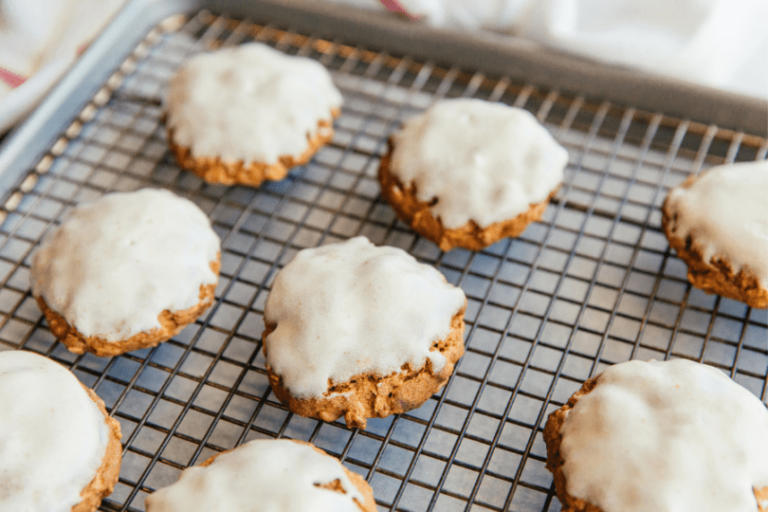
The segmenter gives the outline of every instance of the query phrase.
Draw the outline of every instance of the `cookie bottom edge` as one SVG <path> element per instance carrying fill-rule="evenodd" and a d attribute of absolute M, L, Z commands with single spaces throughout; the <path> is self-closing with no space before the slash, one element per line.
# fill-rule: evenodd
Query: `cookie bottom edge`
<path fill-rule="evenodd" d="M 167 134 L 169 146 L 179 166 L 185 170 L 191 172 L 211 184 L 259 186 L 266 181 L 278 181 L 284 179 L 293 167 L 303 165 L 310 161 L 317 151 L 332 140 L 334 135 L 333 122 L 341 113 L 340 109 L 332 109 L 330 120 L 319 120 L 316 132 L 307 136 L 308 146 L 299 156 L 285 155 L 278 158 L 277 162 L 270 164 L 262 162 L 252 162 L 246 165 L 244 161 L 230 161 L 224 160 L 217 156 L 193 156 L 191 148 L 176 143 L 173 128 L 168 127 Z"/>
<path fill-rule="evenodd" d="M 346 382 L 334 385 L 323 397 L 295 398 L 282 383 L 282 378 L 267 365 L 268 378 L 275 396 L 294 413 L 304 417 L 316 418 L 328 422 L 334 421 L 343 415 L 348 428 L 366 428 L 368 418 L 382 418 L 416 409 L 425 403 L 431 396 L 445 385 L 453 372 L 454 366 L 464 353 L 463 335 L 464 331 L 464 314 L 466 305 L 452 317 L 450 333 L 445 338 L 434 343 L 432 350 L 438 350 L 447 360 L 441 372 L 433 373 L 429 360 L 421 369 L 413 370 L 405 364 L 403 370 L 383 377 L 378 377 L 370 374 L 356 375 Z M 267 325 L 262 337 L 264 340 L 274 329 L 276 325 Z M 266 357 L 266 344 L 263 344 L 264 350 Z"/>
<path fill-rule="evenodd" d="M 394 210 L 399 218 L 419 234 L 435 243 L 445 252 L 455 248 L 462 248 L 478 251 L 502 239 L 518 237 L 530 223 L 540 220 L 550 201 L 559 190 L 559 186 L 554 189 L 544 201 L 530 205 L 529 209 L 510 219 L 494 223 L 484 228 L 480 227 L 475 221 L 471 220 L 459 228 L 449 229 L 444 227 L 440 219 L 435 217 L 430 210 L 431 204 L 418 200 L 415 184 L 407 188 L 390 170 L 393 143 L 390 138 L 388 151 L 381 159 L 378 176 L 381 187 L 381 195 Z"/>
<path fill-rule="evenodd" d="M 211 306 L 214 301 L 220 266 L 220 254 L 215 261 L 209 262 L 210 266 L 217 278 L 217 282 L 206 285 L 201 285 L 199 294 L 200 302 L 188 309 L 173 312 L 166 310 L 162 311 L 157 317 L 162 327 L 146 332 L 140 332 L 124 340 L 114 341 L 109 341 L 97 336 L 86 336 L 70 325 L 63 316 L 48 306 L 42 296 L 33 296 L 44 315 L 51 331 L 60 343 L 66 346 L 69 351 L 79 355 L 88 352 L 100 357 L 111 357 L 135 350 L 152 347 L 166 341 L 180 332 L 189 324 L 193 322 Z"/>

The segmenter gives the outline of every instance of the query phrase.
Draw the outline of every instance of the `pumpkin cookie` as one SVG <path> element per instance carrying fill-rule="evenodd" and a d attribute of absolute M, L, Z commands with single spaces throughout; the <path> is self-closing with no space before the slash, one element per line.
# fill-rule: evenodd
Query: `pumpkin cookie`
<path fill-rule="evenodd" d="M 376 512 L 372 489 L 362 477 L 348 470 L 337 460 L 309 443 L 281 439 L 277 440 L 256 440 L 210 458 L 200 466 L 185 469 L 176 483 L 147 497 L 145 503 L 147 512 L 208 512 L 212 510 L 229 510 L 233 511 L 256 510 L 291 512 Z"/>
<path fill-rule="evenodd" d="M 366 237 L 357 237 L 345 242 L 301 251 L 276 277 L 265 307 L 264 351 L 270 383 L 275 394 L 290 410 L 302 416 L 332 421 L 343 415 L 348 426 L 364 428 L 368 417 L 383 417 L 417 408 L 446 383 L 463 351 L 464 314 L 466 299 L 462 290 L 447 283 L 442 275 L 432 267 L 421 264 L 401 249 L 374 246 Z"/>
<path fill-rule="evenodd" d="M 565 512 L 669 512 L 679 510 L 702 512 L 766 512 L 768 493 L 768 411 L 761 401 L 715 368 L 685 360 L 632 362 L 613 365 L 600 375 L 587 381 L 563 407 L 550 415 L 544 433 L 548 456 L 547 467 L 553 474 L 556 490 Z"/>
<path fill-rule="evenodd" d="M 383 196 L 400 218 L 420 234 L 436 243 L 444 252 L 458 246 L 477 251 L 503 238 L 519 236 L 529 223 L 540 219 L 549 201 L 559 188 L 568 159 L 567 151 L 559 145 L 533 115 L 522 109 L 475 99 L 455 99 L 439 101 L 422 114 L 407 121 L 401 130 L 392 135 L 389 142 L 389 151 L 380 162 L 379 175 Z"/>
<path fill-rule="evenodd" d="M 768 160 L 714 167 L 699 177 L 692 177 L 681 185 L 671 190 L 662 207 L 662 226 L 671 246 L 688 266 L 688 279 L 693 285 L 706 291 L 744 302 L 755 308 L 768 308 Z"/>
<path fill-rule="evenodd" d="M 82 386 L 72 373 L 54 361 L 34 353 L 22 351 L 0 352 L 0 408 L 3 412 L 0 429 L 0 510 L 17 511 L 68 510 L 72 512 L 94 512 L 103 498 L 111 493 L 118 479 L 121 459 L 121 435 L 119 423 L 108 416 L 102 400 L 91 390 Z"/>
<path fill-rule="evenodd" d="M 333 119 L 339 116 L 342 99 L 328 72 L 320 63 L 308 58 L 286 55 L 262 43 L 251 43 L 198 55 L 184 63 L 170 82 L 165 107 L 170 147 L 181 167 L 194 173 L 210 183 L 258 185 L 265 180 L 282 180 L 291 168 L 308 162 L 320 147 L 331 141 L 333 134 Z"/>
<path fill-rule="evenodd" d="M 154 346 L 178 333 L 212 304 L 218 275 L 220 242 L 205 214 L 193 203 L 165 190 L 146 189 L 135 192 L 109 194 L 94 202 L 78 205 L 61 225 L 46 237 L 32 259 L 30 274 L 32 292 L 45 316 L 54 335 L 74 353 L 88 351 L 100 356 L 112 356 L 136 349 Z"/>

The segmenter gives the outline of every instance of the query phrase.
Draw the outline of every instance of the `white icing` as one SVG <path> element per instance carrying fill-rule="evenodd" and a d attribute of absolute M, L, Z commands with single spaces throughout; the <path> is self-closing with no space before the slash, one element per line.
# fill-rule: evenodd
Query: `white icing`
<path fill-rule="evenodd" d="M 684 239 L 689 236 L 703 248 L 704 261 L 709 261 L 714 257 L 724 258 L 732 264 L 736 273 L 745 267 L 752 271 L 765 288 L 768 284 L 768 160 L 719 166 L 712 168 L 702 175 L 688 188 L 679 187 L 672 190 L 669 196 L 670 211 L 678 214 L 677 220 L 672 222 L 674 235 Z"/>
<path fill-rule="evenodd" d="M 180 145 L 190 147 L 193 156 L 217 156 L 227 161 L 262 162 L 273 165 L 280 156 L 298 156 L 308 148 L 307 137 L 317 131 L 319 120 L 331 120 L 331 110 L 341 107 L 342 97 L 332 82 L 329 72 L 319 63 L 306 57 L 289 56 L 260 43 L 249 43 L 241 46 L 198 55 L 184 63 L 170 82 L 165 104 L 168 126 L 174 129 L 174 139 Z"/>
<path fill-rule="evenodd" d="M 2 414 L 0 422 L 0 511 L 27 511 L 70 512 L 72 507 L 82 500 L 80 494 L 96 475 L 105 455 L 109 437 L 109 429 L 101 412 L 71 372 L 55 362 L 34 353 L 19 351 L 0 352 L 0 410 Z"/>
<path fill-rule="evenodd" d="M 220 455 L 207 467 L 191 467 L 184 470 L 176 483 L 160 490 L 147 497 L 145 504 L 148 512 L 208 512 L 216 510 L 229 511 L 271 512 L 360 512 L 359 508 L 352 499 L 357 498 L 361 504 L 364 500 L 363 496 L 348 478 L 341 463 L 332 457 L 318 453 L 309 446 L 286 440 L 258 440 L 247 443 L 232 451 Z M 331 483 L 339 479 L 345 494 L 316 486 Z"/>
<path fill-rule="evenodd" d="M 70 325 L 86 336 L 96 336 L 111 341 L 122 340 L 139 333 L 162 327 L 157 318 L 163 310 L 180 311 L 194 306 L 200 302 L 200 285 L 215 284 L 217 277 L 208 264 L 216 260 L 220 247 L 219 237 L 212 230 L 208 218 L 195 204 L 168 191 L 156 189 L 144 189 L 136 192 L 109 194 L 94 202 L 78 205 L 60 227 L 46 237 L 33 257 L 30 275 L 33 294 L 43 297 L 49 307 L 64 317 Z"/>
<path fill-rule="evenodd" d="M 433 342 L 446 338 L 450 331 L 452 317 L 465 305 L 464 291 L 447 283 L 436 269 L 419 263 L 403 250 L 391 247 L 375 247 L 366 237 L 356 237 L 345 242 L 302 251 L 277 275 L 265 306 L 265 322 L 278 326 L 265 340 L 267 363 L 283 380 L 284 386 L 297 398 L 321 396 L 329 389 L 329 382 L 342 383 L 357 375 L 369 373 L 384 376 L 400 371 L 403 364 L 408 363 L 412 369 L 420 369 L 429 360 L 435 373 L 443 369 L 446 359 L 438 352 L 429 350 Z"/>
<path fill-rule="evenodd" d="M 394 136 L 394 148 L 390 168 L 391 173 L 407 186 L 415 182 L 418 200 L 428 203 L 437 197 L 437 203 L 430 208 L 433 216 L 440 218 L 444 227 L 455 230 L 473 219 L 482 229 L 493 223 L 510 219 L 528 210 L 532 204 L 544 201 L 561 182 L 568 157 L 566 150 L 559 145 L 533 115 L 522 109 L 475 99 L 454 99 L 439 101 L 421 115 L 411 119 Z"/>
<path fill-rule="evenodd" d="M 768 411 L 759 399 L 714 368 L 685 360 L 674 360 L 666 362 L 627 362 L 610 367 L 600 376 L 598 385 L 588 394 L 580 398 L 565 420 L 562 430 L 563 438 L 561 447 L 568 493 L 598 506 L 605 512 L 670 512 L 685 511 L 708 512 L 758 512 L 753 489 L 768 485 Z"/>

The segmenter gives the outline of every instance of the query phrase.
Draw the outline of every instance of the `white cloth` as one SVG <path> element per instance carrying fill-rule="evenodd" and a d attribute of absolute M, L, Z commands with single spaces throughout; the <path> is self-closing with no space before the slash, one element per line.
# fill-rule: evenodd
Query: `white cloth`
<path fill-rule="evenodd" d="M 707 86 L 761 98 L 768 98 L 768 0 L 472 0 L 398 0 L 399 4 L 411 15 L 432 26 L 476 30 L 489 30 L 524 37 L 551 48 L 607 62 L 625 65 Z M 371 8 L 384 8 L 378 0 L 331 0 Z"/>
<path fill-rule="evenodd" d="M 80 48 L 89 42 L 115 13 L 122 4 L 124 0 L 0 0 L 0 67 L 27 79 L 22 85 L 12 88 L 0 80 L 0 134 L 11 127 L 34 107 L 74 62 Z"/>

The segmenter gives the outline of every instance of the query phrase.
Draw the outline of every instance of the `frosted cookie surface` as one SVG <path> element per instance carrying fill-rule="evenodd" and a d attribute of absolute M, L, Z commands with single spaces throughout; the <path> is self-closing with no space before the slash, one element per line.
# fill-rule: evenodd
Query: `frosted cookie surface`
<path fill-rule="evenodd" d="M 168 125 L 173 131 L 174 143 L 190 148 L 193 157 L 218 157 L 224 161 L 259 162 L 274 165 L 282 155 L 298 156 L 307 149 L 309 136 L 318 130 L 319 122 L 332 119 L 331 111 L 340 109 L 342 96 L 334 85 L 328 72 L 321 64 L 308 58 L 289 56 L 260 43 L 249 43 L 241 46 L 198 55 L 185 62 L 171 81 L 165 104 Z"/>
<path fill-rule="evenodd" d="M 105 457 L 110 434 L 110 430 L 102 413 L 74 375 L 59 364 L 40 355 L 22 351 L 0 352 L 0 409 L 2 416 L 0 423 L 0 511 L 34 511 L 67 512 L 83 500 L 81 493 L 95 477 Z"/>
<path fill-rule="evenodd" d="M 78 205 L 58 228 L 47 236 L 33 257 L 30 275 L 33 294 L 85 337 L 96 337 L 110 343 L 125 340 L 141 333 L 154 332 L 162 327 L 159 317 L 163 312 L 185 311 L 200 304 L 202 288 L 215 286 L 217 274 L 210 265 L 217 264 L 220 243 L 207 217 L 195 204 L 168 191 L 156 189 L 144 189 L 136 192 L 109 194 L 94 202 Z"/>
<path fill-rule="evenodd" d="M 698 512 L 758 512 L 756 493 L 762 488 L 768 489 L 768 411 L 759 399 L 714 368 L 685 360 L 674 360 L 665 362 L 645 362 L 633 361 L 612 366 L 573 397 L 563 415 L 562 409 L 552 415 L 545 430 L 548 452 L 552 451 L 553 427 L 558 427 L 562 439 L 559 447 L 568 498 L 582 500 L 598 507 L 604 512 L 632 512 L 694 510 Z M 575 506 L 566 510 L 585 510 Z"/>
<path fill-rule="evenodd" d="M 363 508 L 368 502 L 339 461 L 307 444 L 282 439 L 251 441 L 229 452 L 225 452 L 206 462 L 203 467 L 192 467 L 185 469 L 176 483 L 147 497 L 146 506 L 148 512 L 208 512 L 214 510 L 270 512 L 373 512 L 376 508 Z M 338 492 L 325 488 L 337 481 L 343 492 Z M 372 503 L 370 487 L 359 477 L 366 489 Z"/>
<path fill-rule="evenodd" d="M 566 150 L 559 145 L 533 115 L 522 109 L 475 99 L 454 99 L 439 101 L 422 114 L 407 121 L 401 130 L 392 135 L 393 150 L 389 171 L 407 186 L 415 184 L 418 201 L 430 203 L 436 199 L 436 203 L 430 207 L 432 213 L 448 229 L 459 228 L 471 220 L 482 228 L 514 217 L 528 210 L 532 204 L 544 202 L 561 183 L 568 158 Z"/>
<path fill-rule="evenodd" d="M 301 251 L 276 277 L 265 307 L 264 349 L 269 380 L 275 395 L 292 411 L 300 415 L 332 421 L 343 414 L 349 427 L 365 428 L 367 418 L 388 416 L 417 408 L 446 383 L 463 351 L 464 314 L 466 301 L 463 291 L 447 283 L 442 275 L 432 267 L 420 264 L 403 250 L 391 247 L 375 247 L 366 237 L 356 237 L 345 242 Z"/>
<path fill-rule="evenodd" d="M 694 284 L 708 291 L 718 293 L 747 302 L 756 307 L 768 307 L 768 160 L 713 167 L 700 176 L 670 191 L 663 208 L 665 231 L 672 245 L 689 266 L 689 276 Z M 763 291 L 761 295 L 750 289 L 757 288 Z M 717 276 L 718 271 L 726 276 Z"/>
<path fill-rule="evenodd" d="M 332 383 L 344 382 L 356 375 L 368 373 L 381 376 L 396 372 L 407 363 L 418 369 L 429 361 L 437 372 L 444 366 L 445 360 L 440 353 L 430 350 L 434 342 L 449 335 L 452 316 L 464 307 L 465 297 L 461 290 L 447 283 L 436 269 L 419 263 L 404 251 L 391 247 L 376 247 L 363 236 L 345 242 L 301 251 L 278 275 L 266 303 L 265 322 L 277 326 L 267 339 L 267 361 L 293 395 L 300 398 L 322 396 Z"/>

